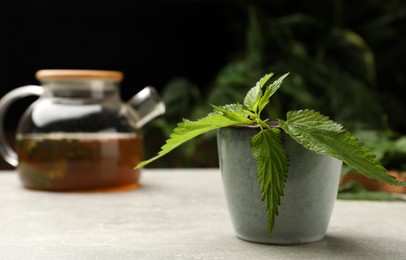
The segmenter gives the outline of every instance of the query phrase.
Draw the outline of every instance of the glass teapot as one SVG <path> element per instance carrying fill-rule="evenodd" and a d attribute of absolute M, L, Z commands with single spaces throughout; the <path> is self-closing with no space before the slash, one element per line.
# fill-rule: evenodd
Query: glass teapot
<path fill-rule="evenodd" d="M 9 92 L 0 101 L 0 151 L 5 160 L 10 164 L 16 167 L 23 185 L 28 188 L 55 191 L 107 189 L 114 188 L 132 187 L 137 185 L 141 173 L 133 169 L 143 158 L 143 138 L 140 130 L 146 123 L 165 112 L 165 107 L 154 87 L 146 87 L 124 104 L 120 98 L 119 87 L 124 75 L 119 71 L 91 70 L 38 70 L 36 76 L 43 86 L 23 86 Z M 16 100 L 29 95 L 38 95 L 39 99 L 31 105 L 20 119 L 16 133 L 15 152 L 5 140 L 3 126 L 4 116 L 9 105 Z"/>

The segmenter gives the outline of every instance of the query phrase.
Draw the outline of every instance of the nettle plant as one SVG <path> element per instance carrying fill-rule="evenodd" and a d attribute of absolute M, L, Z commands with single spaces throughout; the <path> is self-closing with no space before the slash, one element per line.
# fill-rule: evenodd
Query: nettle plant
<path fill-rule="evenodd" d="M 258 126 L 259 132 L 251 138 L 251 150 L 257 164 L 258 181 L 261 189 L 261 196 L 266 206 L 268 222 L 268 233 L 271 235 L 275 220 L 283 193 L 288 171 L 289 158 L 283 147 L 283 131 L 308 150 L 321 154 L 328 154 L 342 161 L 367 176 L 396 186 L 406 186 L 405 182 L 398 181 L 392 176 L 388 174 L 386 170 L 371 151 L 362 144 L 349 132 L 341 125 L 331 120 L 317 111 L 307 109 L 287 112 L 286 120 L 276 119 L 277 125 L 270 124 L 270 119 L 261 119 L 261 113 L 270 101 L 271 96 L 280 88 L 284 78 L 288 76 L 289 72 L 273 82 L 269 82 L 274 73 L 270 73 L 261 78 L 254 87 L 249 90 L 244 99 L 243 104 L 238 103 L 226 105 L 221 107 L 213 105 L 214 111 L 207 116 L 196 121 L 192 121 L 185 119 L 175 128 L 169 138 L 156 156 L 137 165 L 137 169 L 142 167 L 163 156 L 184 143 L 202 134 L 216 129 L 235 125 L 242 126 Z"/>

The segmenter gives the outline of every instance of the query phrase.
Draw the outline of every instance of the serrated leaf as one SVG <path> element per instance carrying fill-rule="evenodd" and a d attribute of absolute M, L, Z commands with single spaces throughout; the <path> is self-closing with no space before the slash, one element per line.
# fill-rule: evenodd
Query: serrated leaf
<path fill-rule="evenodd" d="M 251 124 L 252 122 L 253 121 L 248 118 L 248 115 L 241 107 L 236 104 L 231 104 L 220 107 L 213 105 L 212 106 L 214 109 L 223 114 L 224 117 L 226 117 L 231 120 L 240 122 L 240 124 Z"/>
<path fill-rule="evenodd" d="M 251 138 L 251 146 L 252 152 L 257 164 L 258 181 L 260 185 L 262 199 L 265 203 L 267 209 L 268 227 L 268 234 L 271 235 L 275 221 L 275 219 L 278 214 L 278 207 L 280 204 L 281 196 L 283 196 L 284 186 L 285 185 L 288 168 L 288 159 L 282 144 L 282 137 L 279 129 L 274 128 L 261 131 Z"/>
<path fill-rule="evenodd" d="M 319 113 L 312 110 L 302 110 L 298 111 L 292 111 L 287 113 L 287 120 L 285 121 L 278 119 L 281 128 L 301 145 L 310 150 L 319 153 L 326 153 L 344 162 L 369 178 L 373 178 L 393 185 L 402 186 L 406 186 L 406 183 L 398 181 L 392 176 L 388 174 L 386 170 L 376 158 L 372 152 L 362 144 L 350 133 L 342 129 L 342 126 L 332 121 L 327 117 Z"/>
<path fill-rule="evenodd" d="M 258 114 L 260 114 L 265 107 L 269 102 L 270 101 L 270 97 L 279 89 L 284 79 L 285 78 L 290 74 L 288 73 L 287 73 L 283 75 L 276 80 L 266 88 L 264 93 L 263 94 L 260 98 L 258 102 Z"/>
<path fill-rule="evenodd" d="M 135 169 L 141 168 L 152 162 L 168 153 L 182 144 L 202 134 L 218 128 L 224 127 L 232 125 L 239 124 L 239 121 L 232 120 L 226 117 L 219 113 L 213 113 L 205 117 L 196 121 L 192 121 L 184 119 L 183 122 L 179 123 L 170 136 L 170 137 L 166 142 L 161 148 L 160 152 L 154 157 L 148 160 L 143 161 L 137 165 L 136 165 Z"/>
<path fill-rule="evenodd" d="M 259 81 L 259 83 L 260 89 L 264 89 L 263 88 L 270 79 L 275 74 L 273 73 L 268 73 L 270 74 L 265 74 Z"/>
<path fill-rule="evenodd" d="M 249 90 L 244 99 L 244 100 L 243 104 L 249 109 L 254 112 L 256 111 L 259 99 L 260 99 L 262 92 L 262 88 L 273 75 L 273 73 L 269 73 L 271 74 L 267 74 L 260 79 L 256 84 L 256 85 Z"/>
<path fill-rule="evenodd" d="M 259 99 L 261 94 L 261 90 L 258 82 L 255 86 L 250 89 L 244 99 L 244 100 L 243 104 L 248 108 L 253 111 L 255 111 L 255 105 L 256 103 Z"/>

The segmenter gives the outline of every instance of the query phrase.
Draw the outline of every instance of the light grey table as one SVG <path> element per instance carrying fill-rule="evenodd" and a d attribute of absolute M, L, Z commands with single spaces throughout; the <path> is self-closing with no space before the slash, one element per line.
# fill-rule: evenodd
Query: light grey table
<path fill-rule="evenodd" d="M 406 202 L 369 202 L 337 201 L 327 235 L 323 240 L 309 244 L 292 246 L 274 246 L 250 243 L 236 238 L 231 225 L 223 192 L 219 169 L 207 169 L 195 170 L 180 169 L 162 170 L 143 170 L 141 181 L 142 187 L 136 190 L 121 192 L 89 193 L 57 193 L 33 191 L 22 188 L 15 172 L 0 172 L 0 259 L 197 259 L 370 259 L 406 259 Z"/>

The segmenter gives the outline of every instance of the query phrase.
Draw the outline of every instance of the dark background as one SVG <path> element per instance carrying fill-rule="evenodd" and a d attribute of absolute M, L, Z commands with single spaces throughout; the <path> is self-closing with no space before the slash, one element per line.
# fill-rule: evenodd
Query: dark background
<path fill-rule="evenodd" d="M 125 79 L 122 85 L 123 98 L 127 98 L 146 85 L 152 85 L 160 89 L 171 77 L 184 76 L 198 83 L 203 84 L 212 77 L 232 52 L 239 40 L 229 27 L 234 21 L 243 18 L 244 13 L 232 5 L 225 2 L 205 1 L 93 1 L 86 0 L 78 1 L 17 1 L 3 1 L 0 6 L 1 54 L 0 63 L 2 67 L 0 81 L 2 96 L 11 89 L 26 84 L 36 83 L 34 75 L 38 69 L 64 68 L 81 69 L 105 69 L 120 70 L 125 73 Z"/>

